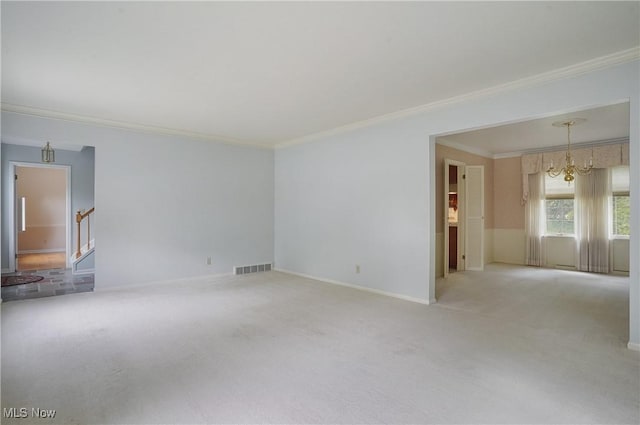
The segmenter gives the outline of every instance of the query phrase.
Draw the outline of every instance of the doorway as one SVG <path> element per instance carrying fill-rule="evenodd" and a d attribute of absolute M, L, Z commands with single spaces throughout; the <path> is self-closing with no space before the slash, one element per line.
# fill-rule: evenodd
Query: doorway
<path fill-rule="evenodd" d="M 449 273 L 464 270 L 483 270 L 484 266 L 484 165 L 467 165 L 463 162 L 444 157 L 443 164 L 443 196 L 442 204 L 443 224 L 443 246 L 442 251 L 443 265 L 443 276 L 447 277 Z"/>
<path fill-rule="evenodd" d="M 13 240 L 10 247 L 10 268 L 15 271 L 37 270 L 67 268 L 69 264 L 70 250 L 70 214 L 71 209 L 70 188 L 70 166 L 11 162 L 14 178 L 14 224 Z"/>
<path fill-rule="evenodd" d="M 452 272 L 460 271 L 465 269 L 465 198 L 464 169 L 465 163 L 450 159 L 444 159 L 444 186 L 443 190 L 444 196 L 444 209 L 443 213 L 444 219 L 444 263 L 443 268 L 445 277 Z"/>

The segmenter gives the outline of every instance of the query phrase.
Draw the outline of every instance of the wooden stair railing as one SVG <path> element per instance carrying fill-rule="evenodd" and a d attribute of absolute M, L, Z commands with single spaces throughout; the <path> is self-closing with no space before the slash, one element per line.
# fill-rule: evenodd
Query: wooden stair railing
<path fill-rule="evenodd" d="M 75 255 L 75 259 L 79 258 L 82 254 L 81 249 L 81 223 L 86 217 L 87 221 L 87 249 L 90 249 L 91 234 L 90 229 L 90 214 L 95 211 L 95 207 L 93 207 L 82 214 L 81 211 L 77 211 L 76 215 L 77 231 L 77 249 Z"/>

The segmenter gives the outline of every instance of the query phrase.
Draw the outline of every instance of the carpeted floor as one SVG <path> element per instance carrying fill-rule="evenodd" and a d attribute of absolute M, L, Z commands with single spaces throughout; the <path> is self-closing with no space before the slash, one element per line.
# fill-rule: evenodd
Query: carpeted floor
<path fill-rule="evenodd" d="M 2 407 L 37 407 L 57 410 L 54 420 L 37 423 L 441 423 L 639 423 L 640 354 L 627 349 L 628 279 L 559 271 L 492 265 L 485 273 L 457 273 L 438 285 L 439 304 L 427 306 L 275 272 L 206 280 L 199 280 L 14 302 L 2 305 Z M 2 423 L 27 423 L 18 419 L 4 419 Z"/>

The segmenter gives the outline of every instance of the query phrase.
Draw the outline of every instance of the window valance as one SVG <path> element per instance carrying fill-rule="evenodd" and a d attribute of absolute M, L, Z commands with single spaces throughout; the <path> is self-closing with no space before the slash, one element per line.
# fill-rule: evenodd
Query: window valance
<path fill-rule="evenodd" d="M 611 144 L 574 149 L 571 151 L 572 157 L 577 165 L 588 164 L 589 160 L 593 158 L 593 168 L 607 168 L 622 165 L 629 165 L 629 143 L 627 143 Z M 566 150 L 547 152 L 522 155 L 521 159 L 522 179 L 523 190 L 522 195 L 522 202 L 523 206 L 527 202 L 529 195 L 528 175 L 546 171 L 551 163 L 561 167 L 564 165 Z"/>
<path fill-rule="evenodd" d="M 522 171 L 522 183 L 523 187 L 522 198 L 521 202 L 523 206 L 527 201 L 529 197 L 529 175 L 538 173 L 542 168 L 543 156 L 540 152 L 536 154 L 532 154 L 522 155 L 521 161 L 522 163 L 521 167 Z"/>

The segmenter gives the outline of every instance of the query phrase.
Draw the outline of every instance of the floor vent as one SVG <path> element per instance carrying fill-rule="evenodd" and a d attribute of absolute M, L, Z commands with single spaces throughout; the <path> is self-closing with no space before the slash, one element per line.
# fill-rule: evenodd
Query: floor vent
<path fill-rule="evenodd" d="M 239 266 L 234 268 L 234 274 L 237 275 L 253 273 L 260 272 L 271 271 L 272 267 L 271 263 L 263 264 L 247 266 Z"/>

